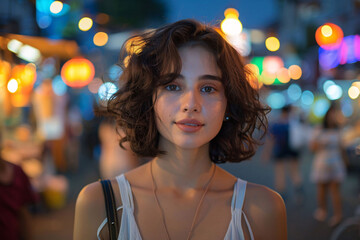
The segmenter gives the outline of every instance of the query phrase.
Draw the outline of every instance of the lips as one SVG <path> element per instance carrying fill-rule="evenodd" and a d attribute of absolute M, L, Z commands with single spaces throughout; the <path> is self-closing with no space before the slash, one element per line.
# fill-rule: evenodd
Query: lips
<path fill-rule="evenodd" d="M 199 131 L 204 125 L 203 123 L 195 119 L 183 119 L 175 122 L 176 126 L 180 128 L 180 130 L 184 131 L 185 132 L 191 133 Z"/>

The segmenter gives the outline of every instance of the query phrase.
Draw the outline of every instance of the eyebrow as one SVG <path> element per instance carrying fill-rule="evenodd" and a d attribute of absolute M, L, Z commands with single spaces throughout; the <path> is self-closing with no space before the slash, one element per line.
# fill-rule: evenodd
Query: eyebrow
<path fill-rule="evenodd" d="M 198 77 L 199 80 L 210 80 L 221 81 L 221 77 L 215 75 L 205 74 Z M 186 78 L 182 75 L 180 73 L 177 77 L 182 79 Z"/>

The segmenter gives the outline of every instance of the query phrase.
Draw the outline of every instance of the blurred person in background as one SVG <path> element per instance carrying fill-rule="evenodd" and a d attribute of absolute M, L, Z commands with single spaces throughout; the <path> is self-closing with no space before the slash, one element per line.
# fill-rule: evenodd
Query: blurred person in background
<path fill-rule="evenodd" d="M 281 109 L 280 116 L 276 120 L 271 123 L 269 128 L 270 132 L 270 136 L 268 136 L 262 155 L 262 161 L 268 162 L 271 158 L 274 162 L 274 182 L 275 190 L 281 194 L 286 202 L 288 195 L 286 189 L 286 178 L 288 173 L 292 182 L 295 194 L 295 203 L 300 204 L 303 202 L 304 198 L 303 182 L 299 167 L 299 150 L 294 148 L 291 142 L 291 132 L 291 123 L 290 118 L 291 106 L 287 105 Z"/>
<path fill-rule="evenodd" d="M 99 129 L 99 136 L 101 144 L 100 165 L 100 174 L 101 178 L 106 179 L 113 178 L 134 168 L 140 165 L 140 161 L 137 155 L 131 151 L 128 143 L 124 144 L 125 149 L 120 147 L 119 142 L 122 137 L 123 133 L 118 133 L 116 128 L 115 121 L 110 119 L 106 119 L 101 122 Z"/>
<path fill-rule="evenodd" d="M 317 186 L 317 208 L 314 213 L 314 218 L 319 221 L 326 221 L 328 211 L 327 206 L 327 194 L 330 192 L 332 203 L 332 211 L 333 215 L 329 221 L 329 225 L 332 227 L 336 226 L 342 219 L 342 206 L 340 186 L 344 179 L 346 174 L 344 159 L 342 155 L 342 133 L 341 128 L 344 122 L 343 116 L 341 112 L 335 104 L 332 104 L 323 118 L 322 126 L 315 128 L 312 135 L 309 148 L 315 153 L 310 175 L 311 179 Z"/>
<path fill-rule="evenodd" d="M 38 197 L 33 190 L 28 177 L 24 172 L 21 167 L 3 159 L 2 154 L 3 145 L 12 143 L 4 143 L 1 137 L 2 133 L 0 131 L 0 239 L 9 240 L 28 240 L 32 239 L 32 231 L 31 222 L 32 215 L 29 208 L 37 202 Z"/>
<path fill-rule="evenodd" d="M 116 239 L 130 239 L 134 240 L 149 239 L 220 239 L 233 240 L 254 239 L 283 240 L 287 239 L 286 209 L 281 196 L 269 188 L 239 179 L 217 166 L 218 163 L 231 162 L 238 162 L 251 158 L 256 152 L 259 142 L 253 134 L 256 129 L 266 132 L 268 107 L 260 103 L 258 90 L 252 88 L 248 80 L 242 57 L 213 27 L 202 24 L 194 20 L 182 20 L 133 38 L 132 46 L 137 50 L 129 54 L 129 61 L 123 72 L 121 79 L 125 84 L 108 102 L 106 112 L 116 118 L 117 127 L 125 131 L 121 143 L 129 142 L 131 150 L 139 156 L 152 157 L 151 161 L 111 180 L 114 190 L 116 208 L 120 214 Z M 86 186 L 80 193 L 76 203 L 74 233 L 74 240 L 110 239 L 109 235 L 103 191 L 100 183 L 96 182 Z"/>

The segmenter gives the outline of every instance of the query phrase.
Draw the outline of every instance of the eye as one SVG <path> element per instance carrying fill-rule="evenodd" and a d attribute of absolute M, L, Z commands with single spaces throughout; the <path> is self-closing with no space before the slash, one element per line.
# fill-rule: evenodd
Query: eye
<path fill-rule="evenodd" d="M 215 88 L 210 86 L 206 86 L 201 88 L 201 92 L 210 93 L 214 92 L 215 90 Z"/>
<path fill-rule="evenodd" d="M 165 88 L 166 90 L 171 91 L 179 91 L 180 89 L 180 87 L 178 85 L 174 84 L 169 84 L 171 85 L 167 85 Z"/>

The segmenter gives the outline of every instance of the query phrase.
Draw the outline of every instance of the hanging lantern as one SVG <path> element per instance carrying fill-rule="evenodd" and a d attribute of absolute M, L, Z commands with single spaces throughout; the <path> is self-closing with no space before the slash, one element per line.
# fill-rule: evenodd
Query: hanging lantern
<path fill-rule="evenodd" d="M 344 36 L 342 29 L 337 25 L 332 23 L 325 23 L 325 24 L 321 26 L 316 30 L 315 37 L 316 41 L 320 47 L 321 46 L 324 49 L 329 50 L 334 49 L 339 47 L 341 43 Z"/>
<path fill-rule="evenodd" d="M 79 88 L 83 87 L 87 85 L 93 80 L 95 73 L 94 65 L 88 60 L 84 58 L 75 58 L 66 62 L 63 66 L 61 70 L 61 76 L 66 85 L 67 85 L 74 88 Z"/>

